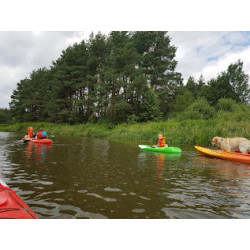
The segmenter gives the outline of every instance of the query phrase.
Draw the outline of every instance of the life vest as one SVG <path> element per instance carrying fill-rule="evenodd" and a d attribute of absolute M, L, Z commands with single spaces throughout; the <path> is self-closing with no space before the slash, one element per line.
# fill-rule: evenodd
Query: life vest
<path fill-rule="evenodd" d="M 34 130 L 32 129 L 28 129 L 28 133 L 30 138 L 32 138 L 34 134 Z"/>
<path fill-rule="evenodd" d="M 161 137 L 158 142 L 158 147 L 165 147 L 166 146 L 165 141 L 166 137 Z"/>
<path fill-rule="evenodd" d="M 37 139 L 40 139 L 44 137 L 43 132 L 41 132 L 41 131 L 37 133 Z"/>

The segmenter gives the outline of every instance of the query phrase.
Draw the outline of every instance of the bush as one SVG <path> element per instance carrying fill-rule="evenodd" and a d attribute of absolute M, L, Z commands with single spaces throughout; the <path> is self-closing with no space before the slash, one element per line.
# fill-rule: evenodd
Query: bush
<path fill-rule="evenodd" d="M 216 108 L 219 112 L 220 110 L 223 111 L 233 112 L 233 111 L 236 107 L 236 103 L 233 99 L 221 98 L 221 100 L 220 98 L 216 107 Z"/>
<path fill-rule="evenodd" d="M 217 114 L 217 119 L 225 121 L 244 122 L 250 122 L 250 107 L 246 105 L 242 104 L 237 104 L 235 103 L 233 107 L 233 111 L 232 112 L 228 111 L 219 110 Z"/>
<path fill-rule="evenodd" d="M 209 105 L 209 104 L 206 99 L 202 98 L 201 98 L 197 100 L 191 105 L 183 112 L 177 116 L 177 120 L 181 121 L 182 120 L 205 120 L 212 119 L 215 115 L 215 109 Z"/>
<path fill-rule="evenodd" d="M 186 91 L 183 95 L 177 95 L 175 104 L 174 105 L 174 111 L 177 112 L 181 112 L 183 111 L 194 102 L 194 98 L 192 93 L 190 91 Z"/>
<path fill-rule="evenodd" d="M 139 118 L 139 117 L 134 114 L 130 115 L 132 116 L 129 116 L 128 120 L 127 118 L 127 123 L 130 124 L 136 124 L 138 122 Z"/>

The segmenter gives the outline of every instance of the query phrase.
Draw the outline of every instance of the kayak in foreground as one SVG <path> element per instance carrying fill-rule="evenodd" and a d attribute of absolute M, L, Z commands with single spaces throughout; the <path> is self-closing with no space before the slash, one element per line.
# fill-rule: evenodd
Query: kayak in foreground
<path fill-rule="evenodd" d="M 39 219 L 39 217 L 19 198 L 15 192 L 10 188 L 1 180 L 0 181 L 0 219 Z"/>
<path fill-rule="evenodd" d="M 48 144 L 52 145 L 53 141 L 50 139 L 29 139 L 27 140 L 23 140 L 24 143 L 29 143 L 44 144 Z"/>
<path fill-rule="evenodd" d="M 163 153 L 167 153 L 171 154 L 176 153 L 180 153 L 183 151 L 180 148 L 176 147 L 168 147 L 162 148 L 160 147 L 154 148 L 150 146 L 146 145 L 139 145 L 139 148 L 144 151 L 150 151 Z"/>
<path fill-rule="evenodd" d="M 222 159 L 236 161 L 244 163 L 246 163 L 250 164 L 250 154 L 244 154 L 236 152 L 231 152 L 219 150 L 213 150 L 205 148 L 199 146 L 195 146 L 195 148 L 198 152 L 199 153 L 204 156 L 209 156 Z"/>

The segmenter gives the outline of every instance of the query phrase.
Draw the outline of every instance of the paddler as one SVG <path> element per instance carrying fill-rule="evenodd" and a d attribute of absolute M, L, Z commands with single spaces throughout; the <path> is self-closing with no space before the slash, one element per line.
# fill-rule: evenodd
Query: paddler
<path fill-rule="evenodd" d="M 29 138 L 34 138 L 35 136 L 35 135 L 34 131 L 32 127 L 28 127 L 28 132 Z"/>
<path fill-rule="evenodd" d="M 160 133 L 159 135 L 158 133 L 158 145 L 154 145 L 151 147 L 157 148 L 159 147 L 164 148 L 169 146 L 165 143 L 165 141 L 166 137 L 162 137 L 164 136 Z"/>
<path fill-rule="evenodd" d="M 28 127 L 27 132 L 28 130 L 28 135 L 25 135 L 23 139 L 21 139 L 25 142 L 29 141 L 33 138 L 35 138 L 35 134 L 33 128 L 32 127 Z"/>
<path fill-rule="evenodd" d="M 40 130 L 37 134 L 37 136 L 36 134 L 37 139 L 48 139 L 48 135 L 47 134 L 43 129 L 44 128 L 40 128 Z"/>

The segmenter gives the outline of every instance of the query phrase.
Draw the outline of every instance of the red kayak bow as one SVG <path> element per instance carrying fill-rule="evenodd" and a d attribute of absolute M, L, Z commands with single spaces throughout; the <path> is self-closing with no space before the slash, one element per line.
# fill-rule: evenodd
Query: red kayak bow
<path fill-rule="evenodd" d="M 39 218 L 17 195 L 15 191 L 8 187 L 4 182 L 0 180 L 0 219 L 39 219 Z"/>

